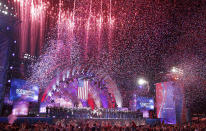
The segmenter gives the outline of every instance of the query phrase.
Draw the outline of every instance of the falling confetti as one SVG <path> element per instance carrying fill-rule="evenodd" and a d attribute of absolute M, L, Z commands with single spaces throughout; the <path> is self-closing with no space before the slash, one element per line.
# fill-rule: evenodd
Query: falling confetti
<path fill-rule="evenodd" d="M 160 72 L 168 72 L 172 66 L 181 67 L 184 71 L 184 83 L 187 87 L 188 101 L 189 105 L 196 102 L 204 99 L 204 95 L 194 95 L 194 92 L 205 92 L 205 57 L 206 48 L 205 45 L 205 5 L 199 0 L 192 2 L 188 0 L 182 1 L 161 1 L 157 0 L 153 1 L 133 0 L 128 1 L 120 0 L 86 0 L 82 1 L 74 0 L 69 1 L 63 0 L 51 1 L 53 0 L 29 0 L 25 1 L 21 0 L 9 0 L 14 6 L 21 21 L 21 38 L 20 53 L 21 55 L 28 51 L 33 55 L 40 55 L 38 62 L 32 66 L 33 70 L 29 79 L 40 84 L 43 89 L 50 80 L 56 76 L 57 72 L 62 72 L 65 68 L 79 67 L 89 64 L 93 71 L 101 72 L 105 72 L 115 80 L 118 86 L 123 91 L 136 90 L 136 79 L 140 76 L 144 76 L 148 78 L 152 84 L 159 81 L 154 80 L 159 76 Z M 40 53 L 44 46 L 49 47 Z"/>

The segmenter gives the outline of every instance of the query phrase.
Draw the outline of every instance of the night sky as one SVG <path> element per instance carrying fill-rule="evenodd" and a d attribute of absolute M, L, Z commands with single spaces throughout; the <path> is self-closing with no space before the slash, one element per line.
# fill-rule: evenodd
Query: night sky
<path fill-rule="evenodd" d="M 127 2 L 118 1 L 115 6 L 119 8 L 115 12 L 124 24 L 118 23 L 118 28 L 115 33 L 116 43 L 114 43 L 115 49 L 114 57 L 120 59 L 116 59 L 119 66 L 115 69 L 118 79 L 122 80 L 122 87 L 127 89 L 134 88 L 138 77 L 142 76 L 149 80 L 151 85 L 157 82 L 155 78 L 159 77 L 160 72 L 167 73 L 174 66 L 181 68 L 184 72 L 184 81 L 187 93 L 187 105 L 190 107 L 195 107 L 195 110 L 200 109 L 204 109 L 205 103 L 205 69 L 206 68 L 205 63 L 206 57 L 205 28 L 206 24 L 205 20 L 206 16 L 205 10 L 206 8 L 205 2 L 197 1 L 182 0 L 174 2 L 159 1 L 147 1 L 135 0 Z"/>

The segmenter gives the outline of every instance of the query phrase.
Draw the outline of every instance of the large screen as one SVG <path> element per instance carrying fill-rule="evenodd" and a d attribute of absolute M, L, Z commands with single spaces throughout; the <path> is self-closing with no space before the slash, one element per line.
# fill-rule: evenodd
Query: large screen
<path fill-rule="evenodd" d="M 11 82 L 10 96 L 10 100 L 15 101 L 20 99 L 25 101 L 32 102 L 37 102 L 38 100 L 39 91 L 39 87 L 36 85 L 34 85 L 24 80 L 20 79 L 13 79 Z"/>
<path fill-rule="evenodd" d="M 137 105 L 136 106 L 137 110 L 154 110 L 154 102 L 153 98 L 143 97 L 137 97 L 137 103 L 136 101 Z"/>
<path fill-rule="evenodd" d="M 28 103 L 24 101 L 20 101 L 20 102 L 15 103 L 12 110 L 12 114 L 18 116 L 23 116 L 28 115 Z"/>
<path fill-rule="evenodd" d="M 40 106 L 39 113 L 46 113 L 46 107 L 49 105 L 45 103 L 41 103 Z"/>

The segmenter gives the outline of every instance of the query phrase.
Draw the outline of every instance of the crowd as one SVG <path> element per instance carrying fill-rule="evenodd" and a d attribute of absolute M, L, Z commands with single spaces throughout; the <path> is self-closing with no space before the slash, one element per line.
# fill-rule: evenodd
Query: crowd
<path fill-rule="evenodd" d="M 125 111 L 113 109 L 103 109 L 105 108 L 92 110 L 89 108 L 72 108 L 54 107 L 46 107 L 46 115 L 50 117 L 56 116 L 54 117 L 59 118 L 66 118 L 64 117 L 71 118 L 87 118 L 85 119 L 92 118 L 102 118 L 111 119 L 116 118 L 125 119 L 129 118 L 130 119 L 142 118 L 143 116 L 143 115 L 139 110 L 137 111 Z"/>
<path fill-rule="evenodd" d="M 11 125 L 7 123 L 0 123 L 0 125 L 1 131 L 202 131 L 206 130 L 206 123 L 190 123 L 182 125 L 169 125 L 161 124 L 150 126 L 152 125 L 142 125 L 137 126 L 137 124 L 133 121 L 94 121 L 90 120 L 86 121 L 77 121 L 73 120 L 69 121 L 61 120 L 62 121 L 58 121 L 54 124 L 49 124 L 40 122 L 33 124 L 22 123 L 20 124 L 15 124 L 15 123 Z"/>

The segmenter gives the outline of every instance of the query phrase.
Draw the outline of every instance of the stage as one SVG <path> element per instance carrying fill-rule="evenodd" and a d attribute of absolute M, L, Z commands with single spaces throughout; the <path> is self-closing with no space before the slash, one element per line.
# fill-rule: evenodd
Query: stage
<path fill-rule="evenodd" d="M 63 120 L 68 121 L 72 121 L 70 120 L 75 121 L 102 121 L 107 122 L 105 121 L 113 123 L 114 122 L 129 122 L 133 121 L 137 124 L 142 125 L 154 125 L 159 124 L 161 123 L 161 119 L 152 119 L 146 118 L 148 119 L 142 118 L 131 119 L 127 118 L 128 119 L 112 118 L 107 119 L 105 118 L 92 118 L 88 119 L 74 118 L 76 119 L 72 118 L 66 118 Z M 14 122 L 18 124 L 25 123 L 31 124 L 40 123 L 38 122 L 43 123 L 54 124 L 58 121 L 63 119 L 54 118 L 50 117 L 18 117 L 16 121 Z M 8 123 L 8 117 L 0 117 L 0 123 Z"/>

